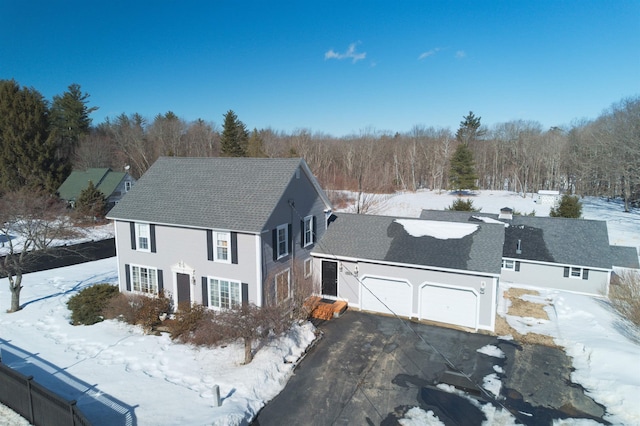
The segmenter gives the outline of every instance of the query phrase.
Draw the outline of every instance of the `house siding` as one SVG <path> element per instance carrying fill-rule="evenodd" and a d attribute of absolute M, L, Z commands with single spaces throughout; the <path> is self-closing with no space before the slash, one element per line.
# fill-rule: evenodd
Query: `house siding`
<path fill-rule="evenodd" d="M 350 306 L 359 308 L 361 303 L 360 296 L 360 283 L 357 278 L 366 276 L 377 277 L 387 277 L 396 280 L 404 280 L 410 282 L 412 294 L 412 317 L 419 317 L 420 309 L 420 288 L 425 284 L 436 284 L 458 288 L 465 288 L 474 290 L 477 294 L 479 299 L 478 329 L 494 330 L 495 324 L 496 305 L 498 286 L 498 278 L 490 275 L 470 275 L 452 272 L 446 272 L 372 263 L 364 261 L 340 261 L 343 270 L 338 269 L 338 299 L 347 300 Z M 322 260 L 326 261 L 331 259 L 316 257 L 314 261 L 314 271 L 321 271 Z M 481 282 L 485 282 L 484 294 L 481 293 Z M 354 276 L 356 265 L 358 272 L 358 277 Z"/>
<path fill-rule="evenodd" d="M 115 221 L 116 234 L 119 235 L 117 245 L 119 276 L 125 277 L 125 264 L 134 264 L 152 267 L 163 270 L 164 276 L 164 290 L 174 298 L 176 294 L 176 273 L 185 273 L 195 276 L 195 284 L 190 287 L 190 297 L 192 302 L 203 303 L 203 293 L 200 285 L 202 277 L 211 276 L 230 279 L 248 284 L 248 301 L 259 305 L 258 292 L 259 286 L 256 279 L 258 266 L 255 251 L 257 235 L 242 233 L 237 233 L 237 264 L 216 262 L 207 260 L 207 230 L 159 225 L 155 225 L 156 253 L 137 251 L 132 249 L 128 236 L 130 232 L 130 222 L 122 221 Z M 121 279 L 120 286 L 121 290 L 126 290 L 126 284 Z"/>
<path fill-rule="evenodd" d="M 128 192 L 125 189 L 125 182 L 131 182 L 132 187 L 135 181 L 127 172 L 124 177 L 110 196 L 106 200 L 108 205 L 113 205 L 120 201 L 123 196 Z"/>
<path fill-rule="evenodd" d="M 288 268 L 301 267 L 304 260 L 309 258 L 311 250 L 322 237 L 326 228 L 325 215 L 324 211 L 327 207 L 317 193 L 313 185 L 303 169 L 299 167 L 299 177 L 293 176 L 282 196 L 265 225 L 265 229 L 261 235 L 261 245 L 263 258 L 262 273 L 265 283 L 263 298 L 268 301 L 275 274 Z M 279 259 L 274 259 L 274 250 L 272 232 L 276 227 L 284 224 L 291 224 L 289 255 Z M 314 216 L 316 225 L 314 243 L 306 247 L 301 246 L 302 231 L 301 222 L 306 216 Z M 289 203 L 289 201 L 293 202 L 293 209 Z"/>
<path fill-rule="evenodd" d="M 567 265 L 556 265 L 532 263 L 522 259 L 516 259 L 520 264 L 519 271 L 515 271 L 503 269 L 501 275 L 501 282 L 530 286 L 549 288 L 580 293 L 598 296 L 602 296 L 608 294 L 608 287 L 610 275 L 610 271 L 594 269 L 587 267 L 583 268 L 589 270 L 588 279 L 568 277 L 564 277 L 564 270 Z"/>

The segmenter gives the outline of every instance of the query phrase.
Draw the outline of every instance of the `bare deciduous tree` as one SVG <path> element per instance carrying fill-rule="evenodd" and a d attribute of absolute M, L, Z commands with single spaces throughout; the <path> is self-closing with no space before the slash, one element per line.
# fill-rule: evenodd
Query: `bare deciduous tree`
<path fill-rule="evenodd" d="M 8 312 L 14 312 L 20 309 L 20 295 L 23 279 L 23 272 L 43 254 L 53 247 L 56 241 L 75 236 L 72 226 L 65 216 L 65 207 L 63 203 L 42 192 L 35 192 L 23 189 L 5 194 L 0 199 L 0 237 L 2 241 L 4 256 L 0 261 L 0 273 L 8 277 L 11 299 L 11 303 Z"/>

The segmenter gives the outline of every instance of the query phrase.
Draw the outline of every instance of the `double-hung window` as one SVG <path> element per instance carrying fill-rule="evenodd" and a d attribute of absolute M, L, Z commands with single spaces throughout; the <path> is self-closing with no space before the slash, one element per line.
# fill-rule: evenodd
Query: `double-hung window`
<path fill-rule="evenodd" d="M 153 268 L 133 265 L 131 265 L 131 280 L 132 290 L 136 292 L 152 294 L 158 294 L 158 278 L 157 269 Z"/>
<path fill-rule="evenodd" d="M 241 283 L 237 281 L 222 279 L 220 278 L 208 277 L 208 288 L 209 306 L 213 308 L 222 309 L 228 309 L 241 304 Z"/>
<path fill-rule="evenodd" d="M 220 262 L 231 263 L 230 254 L 231 240 L 229 232 L 214 232 L 215 245 L 214 256 L 214 260 Z"/>
<path fill-rule="evenodd" d="M 290 270 L 288 269 L 284 271 L 279 273 L 275 277 L 276 301 L 278 304 L 288 299 L 290 295 Z"/>
<path fill-rule="evenodd" d="M 515 261 L 513 260 L 506 259 L 502 259 L 502 269 L 510 270 L 514 270 L 515 268 Z"/>
<path fill-rule="evenodd" d="M 131 188 L 131 181 L 125 181 L 125 192 L 128 192 Z"/>
<path fill-rule="evenodd" d="M 306 247 L 310 245 L 314 242 L 314 235 L 315 231 L 313 228 L 314 221 L 313 220 L 313 216 L 306 216 L 303 221 L 303 247 Z"/>
<path fill-rule="evenodd" d="M 589 278 L 589 269 L 577 267 L 570 267 L 566 266 L 568 267 L 564 267 L 564 276 L 565 278 L 569 277 L 570 278 L 588 280 Z"/>
<path fill-rule="evenodd" d="M 276 242 L 277 258 L 281 258 L 289 254 L 288 243 L 289 239 L 288 232 L 288 226 L 287 224 L 281 225 L 277 227 L 276 232 Z"/>
<path fill-rule="evenodd" d="M 151 251 L 150 242 L 150 225 L 145 223 L 136 223 L 135 226 L 136 246 L 137 250 L 143 251 L 147 251 L 147 252 Z"/>

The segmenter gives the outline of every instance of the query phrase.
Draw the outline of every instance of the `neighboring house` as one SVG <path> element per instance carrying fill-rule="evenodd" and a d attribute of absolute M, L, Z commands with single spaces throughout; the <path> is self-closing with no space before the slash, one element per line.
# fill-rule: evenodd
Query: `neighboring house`
<path fill-rule="evenodd" d="M 536 202 L 543 205 L 549 205 L 553 206 L 557 205 L 560 200 L 560 195 L 559 191 L 555 190 L 539 190 L 537 194 L 537 198 Z"/>
<path fill-rule="evenodd" d="M 269 303 L 279 303 L 292 297 L 291 275 L 293 266 L 304 265 L 306 275 L 311 273 L 310 251 L 326 229 L 326 219 L 331 212 L 331 204 L 303 159 L 211 158 L 163 158 L 158 159 L 140 179 L 132 190 L 110 212 L 107 217 L 114 220 L 116 239 L 120 290 L 137 293 L 156 294 L 163 290 L 172 297 L 176 306 L 181 303 L 200 303 L 216 310 L 247 302 L 262 306 Z"/>
<path fill-rule="evenodd" d="M 322 240 L 313 251 L 314 271 L 321 271 L 322 297 L 349 301 L 349 306 L 364 310 L 453 324 L 475 329 L 494 330 L 498 284 L 500 275 L 505 225 L 486 223 L 451 223 L 394 217 L 338 213 L 333 218 Z"/>
<path fill-rule="evenodd" d="M 119 202 L 123 195 L 127 193 L 132 187 L 136 180 L 126 172 L 115 172 L 108 168 L 91 168 L 83 171 L 73 171 L 56 191 L 59 197 L 67 202 L 73 208 L 82 191 L 88 187 L 90 181 L 99 190 L 104 194 L 107 204 L 108 209 Z"/>

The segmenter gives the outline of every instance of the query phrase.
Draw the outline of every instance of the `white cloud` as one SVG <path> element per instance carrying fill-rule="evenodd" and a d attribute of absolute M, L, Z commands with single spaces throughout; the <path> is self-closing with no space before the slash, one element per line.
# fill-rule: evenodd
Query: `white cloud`
<path fill-rule="evenodd" d="M 325 60 L 330 59 L 336 59 L 340 60 L 345 59 L 352 59 L 352 63 L 356 63 L 357 61 L 362 60 L 366 58 L 366 52 L 360 53 L 356 51 L 356 47 L 358 43 L 351 43 L 345 53 L 340 53 L 335 51 L 331 49 L 325 53 Z"/>
<path fill-rule="evenodd" d="M 418 60 L 422 60 L 426 59 L 426 58 L 434 55 L 441 50 L 443 49 L 439 48 L 434 48 L 419 55 Z"/>
<path fill-rule="evenodd" d="M 462 59 L 466 57 L 466 52 L 462 50 L 460 50 L 456 52 L 455 57 L 458 59 Z"/>

